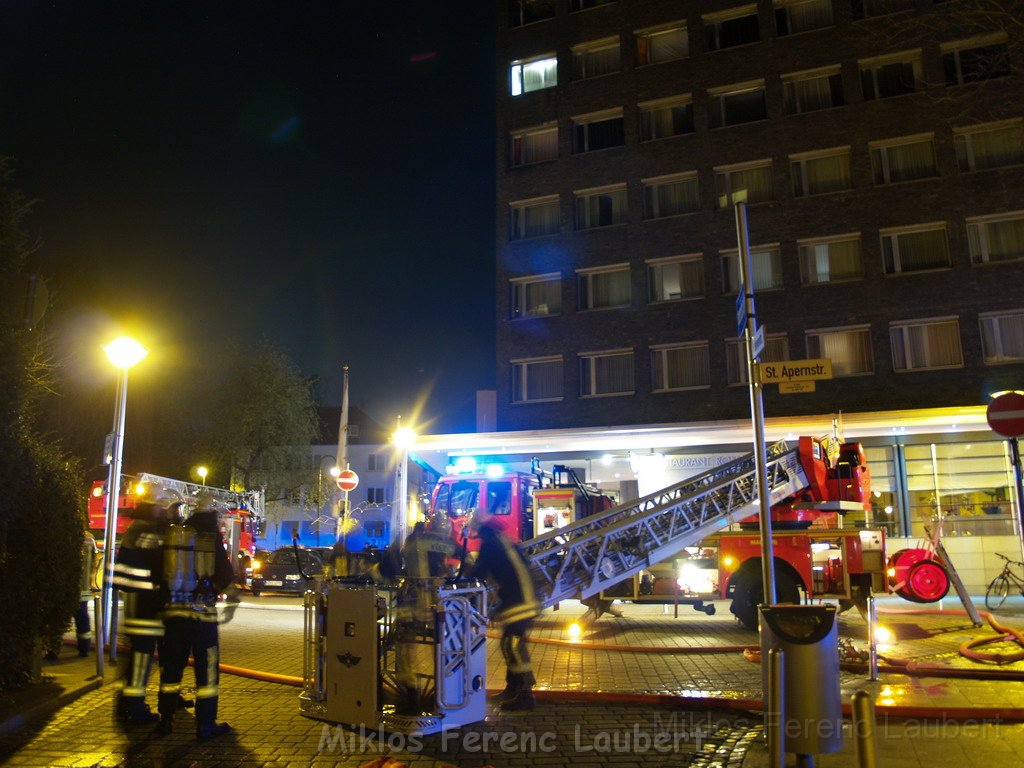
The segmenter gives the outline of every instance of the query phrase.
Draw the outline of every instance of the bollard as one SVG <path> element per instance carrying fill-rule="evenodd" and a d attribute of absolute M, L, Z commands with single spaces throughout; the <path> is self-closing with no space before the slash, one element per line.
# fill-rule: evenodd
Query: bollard
<path fill-rule="evenodd" d="M 783 651 L 778 648 L 772 648 L 768 654 L 768 678 L 767 745 L 769 761 L 769 768 L 785 768 L 785 747 L 783 722 L 784 716 L 784 667 L 785 661 Z"/>
<path fill-rule="evenodd" d="M 96 675 L 102 682 L 105 671 L 104 663 L 105 657 L 105 651 L 102 632 L 103 622 L 102 600 L 99 594 L 95 594 L 93 597 L 94 619 L 93 624 L 93 642 L 96 655 Z"/>
<path fill-rule="evenodd" d="M 852 694 L 852 723 L 854 730 L 857 761 L 858 768 L 877 768 L 877 762 L 875 732 L 875 715 L 874 704 L 870 694 L 866 691 L 862 690 Z"/>
<path fill-rule="evenodd" d="M 867 617 L 868 623 L 869 655 L 868 662 L 869 680 L 873 682 L 878 680 L 877 626 L 877 610 L 875 597 L 872 595 L 867 596 Z"/>

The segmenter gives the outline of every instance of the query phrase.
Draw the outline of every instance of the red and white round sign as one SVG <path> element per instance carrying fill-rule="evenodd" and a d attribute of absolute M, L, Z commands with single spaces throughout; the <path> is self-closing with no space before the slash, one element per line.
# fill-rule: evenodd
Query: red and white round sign
<path fill-rule="evenodd" d="M 359 481 L 358 475 L 353 470 L 342 470 L 339 474 L 336 480 L 338 486 L 340 490 L 348 492 L 356 489 L 358 485 Z"/>
<path fill-rule="evenodd" d="M 992 399 L 987 408 L 987 420 L 990 427 L 997 433 L 1006 437 L 1016 438 L 1024 434 L 1024 393 L 1016 392 L 1005 392 Z"/>

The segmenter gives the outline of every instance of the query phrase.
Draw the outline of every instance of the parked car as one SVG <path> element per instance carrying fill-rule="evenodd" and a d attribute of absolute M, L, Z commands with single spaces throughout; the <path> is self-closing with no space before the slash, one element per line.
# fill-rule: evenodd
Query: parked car
<path fill-rule="evenodd" d="M 287 546 L 276 549 L 265 558 L 254 558 L 250 586 L 253 596 L 258 596 L 263 592 L 288 592 L 301 594 L 312 584 L 311 579 L 322 574 L 327 563 L 327 550 L 308 549 L 299 547 L 297 560 L 294 546 Z"/>

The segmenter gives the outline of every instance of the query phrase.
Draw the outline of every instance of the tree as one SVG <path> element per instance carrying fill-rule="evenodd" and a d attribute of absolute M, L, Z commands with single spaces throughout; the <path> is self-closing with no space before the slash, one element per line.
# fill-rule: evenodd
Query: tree
<path fill-rule="evenodd" d="M 39 651 L 38 640 L 63 634 L 77 606 L 84 523 L 84 491 L 76 463 L 54 445 L 40 438 L 33 425 L 38 401 L 47 386 L 46 342 L 28 311 L 31 284 L 26 269 L 31 252 L 30 241 L 22 226 L 32 206 L 13 186 L 9 163 L 0 159 L 0 360 L 0 449 L 0 557 L 0 584 L 4 585 L 4 632 L 0 634 L 0 691 L 29 683 Z"/>

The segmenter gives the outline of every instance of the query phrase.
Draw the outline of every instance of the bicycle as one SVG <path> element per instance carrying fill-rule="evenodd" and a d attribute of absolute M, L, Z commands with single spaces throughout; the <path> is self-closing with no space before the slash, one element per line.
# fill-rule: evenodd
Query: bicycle
<path fill-rule="evenodd" d="M 995 553 L 998 557 L 1002 558 L 1005 562 L 1002 572 L 994 578 L 986 590 L 985 601 L 986 606 L 989 610 L 994 611 L 1001 607 L 1009 594 L 1011 583 L 1024 597 L 1024 578 L 1014 572 L 1013 566 L 1020 566 L 1024 569 L 1024 562 L 1014 561 L 999 553 Z"/>

